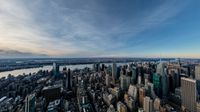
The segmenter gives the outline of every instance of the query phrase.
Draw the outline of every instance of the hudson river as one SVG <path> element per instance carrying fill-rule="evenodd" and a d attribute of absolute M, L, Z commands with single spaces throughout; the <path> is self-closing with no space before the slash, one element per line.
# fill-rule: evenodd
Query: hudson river
<path fill-rule="evenodd" d="M 20 69 L 10 71 L 0 72 L 0 78 L 2 77 L 6 77 L 10 74 L 14 76 L 23 75 L 23 74 L 36 73 L 40 70 L 50 70 L 48 71 L 52 70 L 53 67 L 49 65 L 50 66 L 45 66 L 37 68 Z M 60 66 L 60 71 L 62 71 L 63 67 L 65 67 L 69 68 L 73 70 L 77 68 L 80 69 L 82 69 L 86 67 L 92 68 L 93 66 L 93 64 L 82 64 L 78 65 L 72 65 Z M 126 64 L 128 63 L 117 63 L 118 67 L 120 65 Z M 110 65 L 113 63 L 105 63 L 105 65 Z"/>

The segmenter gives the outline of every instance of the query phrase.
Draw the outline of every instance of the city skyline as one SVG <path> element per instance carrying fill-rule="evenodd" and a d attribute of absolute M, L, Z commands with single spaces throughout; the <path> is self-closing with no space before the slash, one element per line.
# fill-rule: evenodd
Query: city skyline
<path fill-rule="evenodd" d="M 91 0 L 82 1 L 78 0 L 47 0 L 49 1 L 38 0 L 29 2 L 25 0 L 0 0 L 0 58 L 19 57 L 98 57 L 169 57 L 192 58 L 199 58 L 200 56 L 199 50 L 200 46 L 200 35 L 199 31 L 200 27 L 198 20 L 200 19 L 200 8 L 198 5 L 200 1 L 191 1 L 187 0 L 185 1 L 175 0 L 164 1 L 156 0 L 152 1 L 134 0 L 121 1 L 109 0 L 111 1 L 103 0 L 99 1 Z"/>

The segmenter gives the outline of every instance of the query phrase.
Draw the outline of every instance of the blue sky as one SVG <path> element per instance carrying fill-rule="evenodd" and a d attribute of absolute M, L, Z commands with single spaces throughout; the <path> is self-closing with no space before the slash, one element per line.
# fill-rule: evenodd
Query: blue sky
<path fill-rule="evenodd" d="M 35 0 L 31 1 L 23 0 L 0 0 L 0 58 L 11 57 L 108 57 L 110 56 L 119 57 L 185 57 L 200 58 L 200 21 L 200 13 L 199 0 L 137 0 L 58 0 Z"/>

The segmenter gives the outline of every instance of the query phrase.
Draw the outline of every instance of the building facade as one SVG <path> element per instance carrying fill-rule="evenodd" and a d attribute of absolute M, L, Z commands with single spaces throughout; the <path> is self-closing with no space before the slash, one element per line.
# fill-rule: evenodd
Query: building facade
<path fill-rule="evenodd" d="M 188 78 L 181 78 L 181 91 L 182 103 L 182 107 L 187 109 L 188 110 L 192 112 L 196 112 L 196 104 L 195 106 L 196 102 L 196 81 Z"/>

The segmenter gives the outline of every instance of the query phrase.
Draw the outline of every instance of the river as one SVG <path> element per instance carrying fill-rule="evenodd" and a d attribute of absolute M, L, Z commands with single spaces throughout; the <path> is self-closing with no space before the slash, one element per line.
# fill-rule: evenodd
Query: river
<path fill-rule="evenodd" d="M 26 74 L 39 72 L 37 71 L 42 70 L 50 70 L 48 71 L 52 70 L 53 67 L 51 66 L 45 66 L 41 67 L 35 68 L 19 69 L 10 71 L 0 72 L 0 78 L 2 77 L 6 77 L 10 74 L 14 76 L 16 76 L 21 75 L 25 73 Z M 62 71 L 63 67 L 65 67 L 69 68 L 73 70 L 77 68 L 80 69 L 82 69 L 86 67 L 92 68 L 93 66 L 93 64 L 81 64 L 77 65 L 70 65 L 60 66 L 60 71 Z M 120 65 L 126 64 L 127 63 L 117 63 L 118 67 Z M 110 65 L 113 63 L 105 63 L 105 65 Z"/>

